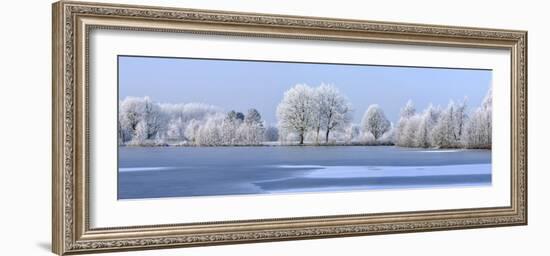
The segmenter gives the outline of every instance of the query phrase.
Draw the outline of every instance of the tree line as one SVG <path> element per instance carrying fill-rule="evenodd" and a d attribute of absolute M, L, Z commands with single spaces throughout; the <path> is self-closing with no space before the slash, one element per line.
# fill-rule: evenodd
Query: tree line
<path fill-rule="evenodd" d="M 210 105 L 197 103 L 181 104 L 162 104 L 154 102 L 148 97 L 127 97 L 119 103 L 118 133 L 119 145 L 157 146 L 168 145 L 216 146 L 231 145 L 258 145 L 265 141 L 278 139 L 273 133 L 273 127 L 265 127 L 260 114 L 256 109 L 249 109 L 246 114 L 235 111 L 224 112 L 219 108 Z"/>
<path fill-rule="evenodd" d="M 413 102 L 409 100 L 401 110 L 399 119 L 396 125 L 390 122 L 385 115 L 383 109 L 376 104 L 370 105 L 364 113 L 360 125 L 351 123 L 352 110 L 346 97 L 334 86 L 323 84 L 317 87 L 313 87 L 302 84 L 298 84 L 286 91 L 282 100 L 277 109 L 278 124 L 281 141 L 289 143 L 295 142 L 301 145 L 311 143 L 315 144 L 324 143 L 372 145 L 395 145 L 404 147 L 439 148 L 491 148 L 492 112 L 492 93 L 490 89 L 480 106 L 471 113 L 467 110 L 466 100 L 456 103 L 451 100 L 446 108 L 435 107 L 431 105 L 421 112 L 417 112 Z M 323 142 L 319 140 L 319 133 L 324 134 Z"/>
<path fill-rule="evenodd" d="M 466 100 L 456 103 L 451 100 L 445 108 L 437 107 L 430 105 L 421 112 L 417 112 L 411 101 L 408 102 L 401 112 L 400 118 L 395 128 L 394 141 L 395 145 L 406 147 L 439 148 L 467 148 L 490 149 L 492 142 L 492 93 L 490 89 L 480 106 L 470 113 L 467 110 Z"/>
<path fill-rule="evenodd" d="M 233 110 L 226 112 L 215 106 L 199 103 L 177 104 L 165 104 L 154 102 L 148 97 L 128 97 L 119 102 L 118 135 L 120 145 L 158 146 L 165 145 L 198 146 L 234 146 L 261 145 L 271 142 L 275 144 L 319 145 L 323 144 L 354 145 L 395 145 L 405 147 L 440 148 L 491 148 L 492 112 L 492 94 L 490 89 L 478 108 L 468 112 L 466 99 L 456 103 L 452 99 L 445 108 L 430 105 L 422 111 L 417 111 L 412 101 L 408 101 L 401 110 L 399 120 L 394 124 L 388 120 L 382 108 L 376 104 L 370 105 L 364 113 L 359 124 L 352 123 L 353 110 L 347 99 L 335 86 L 324 84 L 314 87 L 299 83 L 286 91 L 276 109 L 277 125 L 267 125 L 258 110 L 252 108 L 244 113 Z"/>

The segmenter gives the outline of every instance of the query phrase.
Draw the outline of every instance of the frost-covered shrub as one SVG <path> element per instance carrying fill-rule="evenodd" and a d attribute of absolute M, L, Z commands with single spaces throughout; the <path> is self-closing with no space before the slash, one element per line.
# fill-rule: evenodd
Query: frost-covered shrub
<path fill-rule="evenodd" d="M 394 139 L 395 135 L 394 134 L 395 130 L 392 126 L 387 132 L 383 134 L 381 138 L 378 139 L 378 142 L 382 145 L 394 145 L 395 137 Z"/>
<path fill-rule="evenodd" d="M 372 145 L 376 144 L 376 139 L 372 133 L 370 132 L 364 132 L 362 135 L 362 142 L 368 145 Z"/>

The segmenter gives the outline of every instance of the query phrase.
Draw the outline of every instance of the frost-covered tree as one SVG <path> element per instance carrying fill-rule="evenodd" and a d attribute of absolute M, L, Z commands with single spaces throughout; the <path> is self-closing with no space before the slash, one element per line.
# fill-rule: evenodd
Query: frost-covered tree
<path fill-rule="evenodd" d="M 407 147 L 419 147 L 418 142 L 419 132 L 420 128 L 421 120 L 422 119 L 420 115 L 415 114 L 407 119 L 407 121 L 404 126 L 403 129 L 401 136 L 401 145 Z"/>
<path fill-rule="evenodd" d="M 385 133 L 383 134 L 381 138 L 379 138 L 377 143 L 383 145 L 394 145 L 395 143 L 395 130 L 396 130 L 393 124 L 393 123 L 390 122 L 390 126 L 389 130 Z"/>
<path fill-rule="evenodd" d="M 427 123 L 428 123 L 428 127 L 433 128 L 437 123 L 440 117 L 442 110 L 440 106 L 435 106 L 435 107 L 431 104 L 424 110 L 423 114 L 425 118 Z"/>
<path fill-rule="evenodd" d="M 434 106 L 430 104 L 424 111 L 420 117 L 420 121 L 417 134 L 416 136 L 416 140 L 415 144 L 419 147 L 427 148 L 433 146 L 432 139 L 432 132 L 439 119 L 440 114 L 441 110 L 438 108 L 432 107 Z"/>
<path fill-rule="evenodd" d="M 328 138 L 333 130 L 340 128 L 344 129 L 350 118 L 351 108 L 347 102 L 346 98 L 341 94 L 337 88 L 332 85 L 322 84 L 321 85 L 312 89 L 312 104 L 310 112 L 310 124 L 313 134 L 309 134 L 310 139 L 318 143 L 321 131 L 324 131 L 325 142 L 328 142 Z"/>
<path fill-rule="evenodd" d="M 223 145 L 222 135 L 221 134 L 221 124 L 224 120 L 221 118 L 209 118 L 204 124 L 199 127 L 197 136 L 196 137 L 196 144 L 203 146 L 218 146 Z"/>
<path fill-rule="evenodd" d="M 377 104 L 374 104 L 369 106 L 366 112 L 364 113 L 361 124 L 364 133 L 369 133 L 373 135 L 375 141 L 377 140 L 385 133 L 390 130 L 390 122 L 386 117 L 383 111 Z"/>
<path fill-rule="evenodd" d="M 260 126 L 263 126 L 262 121 L 262 119 L 260 114 L 257 109 L 251 108 L 253 109 L 249 109 L 245 117 L 244 118 L 244 122 L 247 124 L 252 124 Z"/>
<path fill-rule="evenodd" d="M 264 140 L 264 133 L 265 129 L 261 126 L 257 124 L 251 123 L 243 123 L 239 128 L 237 131 L 238 137 L 237 144 L 244 145 L 257 145 L 261 144 Z"/>
<path fill-rule="evenodd" d="M 303 84 L 298 84 L 293 87 L 284 93 L 283 100 L 278 104 L 276 112 L 280 129 L 285 130 L 285 134 L 294 133 L 298 135 L 299 139 L 299 144 L 303 145 L 306 133 L 310 127 L 312 122 L 311 113 L 313 105 L 313 88 Z"/>
<path fill-rule="evenodd" d="M 465 131 L 463 135 L 463 143 L 465 147 L 470 148 L 490 148 L 491 143 L 489 139 L 489 135 L 490 131 L 488 130 L 486 125 L 487 121 L 487 113 L 478 108 L 474 112 L 465 127 Z"/>
<path fill-rule="evenodd" d="M 464 128 L 464 132 L 462 137 L 463 145 L 468 148 L 481 148 L 490 149 L 492 142 L 492 92 L 491 88 L 490 88 L 481 105 L 481 106 L 476 109 L 466 124 Z"/>
<path fill-rule="evenodd" d="M 272 126 L 267 126 L 266 130 L 265 131 L 264 138 L 265 136 L 265 141 L 271 142 L 278 141 L 279 139 L 279 132 L 277 128 L 278 127 Z"/>
<path fill-rule="evenodd" d="M 486 141 L 490 149 L 492 142 L 492 109 L 493 111 L 492 104 L 492 88 L 489 88 L 489 89 L 482 103 L 481 108 L 485 113 L 485 121 Z"/>
<path fill-rule="evenodd" d="M 141 119 L 142 111 L 142 99 L 137 97 L 128 97 L 119 103 L 119 118 L 122 141 L 125 142 L 131 140 L 135 135 L 136 130 L 137 126 Z"/>
<path fill-rule="evenodd" d="M 433 129 L 432 133 L 432 137 L 431 141 L 435 147 L 444 148 L 449 148 L 456 147 L 459 141 L 456 134 L 456 112 L 456 104 L 451 100 L 446 109 L 442 111 L 442 112 L 437 123 Z"/>
<path fill-rule="evenodd" d="M 424 113 L 421 117 L 420 115 L 420 121 L 418 127 L 418 132 L 417 130 L 415 145 L 419 147 L 426 148 L 430 147 L 431 145 L 431 138 L 430 136 L 431 130 L 428 123 L 428 119 Z"/>
<path fill-rule="evenodd" d="M 174 140 L 181 141 L 186 139 L 185 135 L 186 125 L 181 118 L 176 118 L 174 119 L 170 119 L 168 122 L 166 134 L 168 139 Z"/>
<path fill-rule="evenodd" d="M 219 129 L 220 127 L 220 134 L 222 142 L 225 145 L 232 145 L 237 143 L 237 131 L 241 125 L 242 123 L 242 119 L 238 117 L 237 112 L 232 110 L 232 111 L 228 112 L 227 114 L 221 123 Z"/>
<path fill-rule="evenodd" d="M 231 120 L 237 120 L 237 112 L 233 110 L 229 111 L 227 114 L 226 119 Z"/>
<path fill-rule="evenodd" d="M 200 103 L 174 104 L 165 104 L 158 104 L 163 117 L 163 127 L 160 136 L 170 141 L 181 142 L 192 142 L 194 134 L 192 134 L 193 136 L 187 134 L 188 126 L 191 122 L 195 125 L 201 122 L 203 123 L 212 116 L 221 114 L 222 110 L 219 108 L 211 105 Z"/>
<path fill-rule="evenodd" d="M 416 113 L 416 109 L 412 101 L 412 100 L 409 99 L 406 104 L 400 111 L 400 117 L 403 118 L 409 118 L 415 115 Z"/>
<path fill-rule="evenodd" d="M 247 145 L 257 145 L 262 143 L 264 139 L 264 134 L 265 130 L 263 124 L 260 113 L 255 109 L 249 109 L 246 115 L 237 132 L 238 136 L 238 140 L 240 144 Z"/>
<path fill-rule="evenodd" d="M 361 129 L 362 131 L 361 126 L 354 124 L 349 124 L 344 130 L 344 141 L 347 143 L 352 143 L 360 141 Z"/>
<path fill-rule="evenodd" d="M 243 122 L 245 117 L 244 114 L 242 112 L 236 112 L 235 117 L 236 119 L 242 122 L 242 120 Z"/>
<path fill-rule="evenodd" d="M 317 94 L 315 106 L 319 109 L 321 123 L 325 133 L 325 143 L 328 143 L 330 132 L 335 129 L 343 128 L 351 121 L 351 107 L 344 95 L 335 87 L 331 85 L 323 84 L 316 88 Z"/>
<path fill-rule="evenodd" d="M 164 121 L 160 107 L 148 97 L 139 98 L 137 97 L 126 97 L 120 104 L 119 119 L 124 141 L 133 140 L 142 141 L 152 139 L 156 137 L 163 127 Z"/>
<path fill-rule="evenodd" d="M 395 128 L 394 137 L 395 135 L 395 144 L 401 146 L 407 146 L 408 143 L 406 143 L 406 137 L 410 135 L 405 135 L 405 129 L 410 118 L 411 118 L 416 114 L 416 110 L 412 100 L 408 100 L 405 106 L 401 109 L 400 113 L 400 117 L 398 122 Z"/>
<path fill-rule="evenodd" d="M 136 142 L 141 142 L 139 143 L 145 142 L 148 138 L 149 140 L 149 134 L 148 127 L 146 123 L 147 122 L 142 122 L 140 121 L 137 126 L 136 129 L 133 139 Z"/>
<path fill-rule="evenodd" d="M 164 123 L 162 119 L 162 114 L 159 106 L 155 103 L 151 101 L 149 97 L 145 97 L 143 103 L 143 110 L 142 117 L 140 123 L 142 123 L 145 127 L 143 131 L 145 132 L 145 139 L 154 139 L 161 130 Z"/>
<path fill-rule="evenodd" d="M 483 109 L 487 111 L 492 110 L 492 88 L 493 87 L 489 88 L 482 102 L 481 107 Z"/>
<path fill-rule="evenodd" d="M 312 130 L 314 134 L 314 139 L 315 143 L 319 143 L 319 138 L 324 122 L 323 106 L 321 105 L 325 102 L 323 99 L 324 95 L 322 95 L 318 87 L 316 88 L 312 88 L 312 104 L 310 110 L 310 125 Z"/>
<path fill-rule="evenodd" d="M 187 124 L 184 132 L 186 140 L 188 140 L 189 143 L 197 145 L 198 144 L 197 139 L 199 132 L 199 130 L 202 124 L 202 122 L 201 120 L 191 119 Z"/>
<path fill-rule="evenodd" d="M 373 135 L 373 134 L 369 132 L 366 132 L 362 133 L 362 139 L 361 137 L 362 142 L 366 144 L 367 145 L 376 145 L 376 140 Z"/>
<path fill-rule="evenodd" d="M 120 120 L 118 120 L 117 123 L 117 129 L 118 139 L 117 141 L 119 146 L 125 145 L 124 144 L 124 135 L 123 131 L 121 127 Z"/>
<path fill-rule="evenodd" d="M 299 142 L 302 145 L 306 139 L 313 139 L 318 143 L 320 131 L 324 131 L 324 141 L 328 143 L 331 132 L 338 129 L 344 129 L 351 119 L 351 108 L 345 97 L 341 94 L 337 88 L 331 85 L 323 84 L 315 88 L 306 85 L 300 84 L 293 87 L 286 92 L 282 101 L 277 108 L 277 115 L 279 122 L 279 128 L 286 134 L 297 134 Z"/>
<path fill-rule="evenodd" d="M 218 107 L 202 103 L 197 103 L 175 104 L 170 104 L 164 103 L 159 105 L 163 113 L 170 119 L 181 119 L 182 123 L 186 123 L 192 120 L 203 120 L 209 116 L 217 114 L 222 113 L 222 110 Z"/>
<path fill-rule="evenodd" d="M 453 117 L 455 130 L 454 130 L 456 141 L 460 141 L 462 137 L 465 124 L 466 124 L 468 118 L 467 111 L 467 98 L 465 98 L 465 99 L 457 104 L 454 113 L 454 119 Z"/>

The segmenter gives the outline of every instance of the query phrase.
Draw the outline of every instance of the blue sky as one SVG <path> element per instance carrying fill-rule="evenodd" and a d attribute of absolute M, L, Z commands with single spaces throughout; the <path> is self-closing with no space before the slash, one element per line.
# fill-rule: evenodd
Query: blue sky
<path fill-rule="evenodd" d="M 119 56 L 119 100 L 129 96 L 149 96 L 155 101 L 169 103 L 179 103 L 200 102 L 218 106 L 228 111 L 233 110 L 244 112 L 250 108 L 257 108 L 264 119 L 270 124 L 276 124 L 275 110 L 281 100 L 284 92 L 294 85 L 300 83 L 316 86 L 322 83 L 334 84 L 348 98 L 354 110 L 354 122 L 359 122 L 364 112 L 370 104 L 380 104 L 390 121 L 397 122 L 400 108 L 410 99 L 414 102 L 418 111 L 431 104 L 446 106 L 450 99 L 461 100 L 468 96 L 468 105 L 472 108 L 479 105 L 491 84 L 491 70 L 483 70 L 403 67 L 356 65 L 317 64 L 278 62 L 193 59 Z"/>

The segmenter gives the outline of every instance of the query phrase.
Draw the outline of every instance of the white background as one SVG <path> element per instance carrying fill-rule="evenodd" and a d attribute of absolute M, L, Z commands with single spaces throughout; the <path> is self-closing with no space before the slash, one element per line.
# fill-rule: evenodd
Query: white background
<path fill-rule="evenodd" d="M 550 143 L 548 113 L 550 96 L 547 58 L 550 57 L 550 34 L 544 24 L 550 23 L 544 1 L 423 1 L 320 1 L 276 0 L 250 1 L 215 1 L 211 0 L 193 1 L 127 1 L 119 0 L 117 2 L 242 11 L 352 18 L 391 21 L 522 29 L 529 30 L 529 226 L 361 237 L 221 246 L 124 253 L 119 255 L 363 255 L 441 255 L 547 255 L 548 228 L 550 228 L 550 188 L 545 144 Z M 0 251 L 1 255 L 50 255 L 51 155 L 51 84 L 51 63 L 50 52 L 51 14 L 49 1 L 10 1 L 3 4 L 3 12 L 0 16 L 2 37 L 0 47 L 0 60 L 2 71 L 0 75 L 0 85 L 3 89 L 0 98 L 1 165 L 0 194 L 2 198 L 2 210 L 0 214 L 0 235 L 3 242 Z"/>

